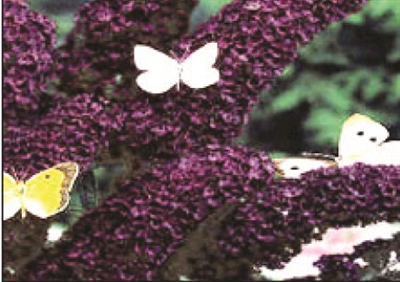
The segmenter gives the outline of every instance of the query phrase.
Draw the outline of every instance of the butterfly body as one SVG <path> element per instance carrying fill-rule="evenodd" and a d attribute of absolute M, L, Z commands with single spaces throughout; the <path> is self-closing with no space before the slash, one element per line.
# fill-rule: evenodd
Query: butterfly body
<path fill-rule="evenodd" d="M 212 66 L 215 62 L 218 55 L 218 48 L 216 42 L 212 42 L 203 46 L 184 59 L 175 59 L 168 56 L 163 53 L 148 46 L 139 44 L 134 47 L 134 60 L 136 67 L 144 72 L 138 75 L 136 82 L 140 88 L 152 94 L 160 94 L 166 92 L 176 84 L 179 91 L 181 81 L 182 82 L 192 88 L 197 89 L 206 87 L 215 83 L 219 80 L 220 76 L 219 71 Z"/>
<path fill-rule="evenodd" d="M 3 221 L 13 217 L 20 209 L 22 218 L 25 218 L 27 211 L 36 216 L 42 218 L 46 218 L 60 212 L 65 209 L 69 202 L 70 197 L 69 194 L 77 177 L 79 169 L 77 164 L 72 162 L 61 163 L 53 167 L 40 172 L 34 175 L 26 181 L 17 180 L 8 173 L 3 172 Z"/>
<path fill-rule="evenodd" d="M 26 186 L 24 182 L 25 181 L 19 180 L 15 182 L 15 189 L 14 189 L 11 191 L 5 191 L 3 196 L 7 199 L 8 198 L 9 199 L 14 198 L 16 202 L 17 200 L 18 202 L 18 204 L 13 204 L 16 206 L 20 205 L 22 219 L 26 217 L 26 211 L 24 203 L 24 199 L 23 195 L 26 190 Z"/>

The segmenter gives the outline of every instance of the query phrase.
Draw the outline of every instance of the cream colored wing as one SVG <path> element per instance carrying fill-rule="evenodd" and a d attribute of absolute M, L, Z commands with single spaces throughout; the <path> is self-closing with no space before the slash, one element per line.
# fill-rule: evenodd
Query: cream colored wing
<path fill-rule="evenodd" d="M 144 71 L 144 72 L 138 75 L 136 79 L 138 86 L 145 91 L 152 94 L 160 94 L 166 92 L 180 81 L 180 77 L 179 64 L 176 60 L 153 48 L 145 45 L 137 44 L 134 48 L 134 61 L 137 68 Z"/>
<path fill-rule="evenodd" d="M 400 165 L 400 141 L 389 141 L 382 144 L 371 150 L 367 153 L 358 157 L 352 160 L 355 162 L 361 162 L 366 164 L 375 165 Z M 338 163 L 342 166 L 342 164 Z"/>
<path fill-rule="evenodd" d="M 275 168 L 278 175 L 287 178 L 299 178 L 301 174 L 309 171 L 325 167 L 325 168 L 332 167 L 337 167 L 336 162 L 332 160 L 315 159 L 303 157 L 288 157 L 286 158 L 278 158 L 272 160 Z"/>
<path fill-rule="evenodd" d="M 206 87 L 215 83 L 220 79 L 220 75 L 219 71 L 212 66 L 215 64 L 218 54 L 218 47 L 217 42 L 210 42 L 192 53 L 181 65 L 182 69 L 181 75 L 181 79 L 184 83 L 192 88 L 197 89 Z"/>
<path fill-rule="evenodd" d="M 358 114 L 354 114 L 347 119 L 343 124 L 340 135 L 338 148 L 339 154 L 338 159 L 342 166 L 354 163 L 362 156 L 375 149 L 380 145 L 388 138 L 389 134 L 388 130 L 381 124 L 364 115 Z"/>

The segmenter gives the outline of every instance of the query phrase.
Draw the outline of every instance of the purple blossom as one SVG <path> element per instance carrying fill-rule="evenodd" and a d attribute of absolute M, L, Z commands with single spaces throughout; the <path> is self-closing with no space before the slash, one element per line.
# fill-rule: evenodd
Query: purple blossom
<path fill-rule="evenodd" d="M 50 279 L 83 280 L 93 279 L 120 280 L 145 279 L 154 276 L 155 272 L 184 240 L 187 235 L 202 221 L 218 208 L 228 203 L 236 203 L 263 189 L 273 176 L 273 166 L 265 153 L 254 153 L 248 149 L 238 147 L 208 146 L 199 152 L 166 162 L 155 167 L 149 172 L 124 183 L 117 194 L 108 198 L 99 206 L 82 217 L 68 233 L 69 239 L 62 243 L 56 253 L 45 253 L 26 268 L 26 277 L 31 280 L 46 280 Z"/>
<path fill-rule="evenodd" d="M 37 114 L 45 106 L 43 100 L 47 98 L 43 93 L 45 89 L 46 81 L 54 60 L 53 51 L 55 44 L 55 24 L 42 14 L 29 10 L 27 4 L 21 1 L 3 0 L 3 7 L 3 97 L 4 119 L 6 123 L 32 122 L 33 115 Z M 31 120 L 23 120 L 27 116 L 31 116 Z"/>
<path fill-rule="evenodd" d="M 57 76 L 68 95 L 76 95 L 86 88 L 85 84 L 93 85 L 91 89 L 94 95 L 114 100 L 117 108 L 121 109 L 121 128 L 108 143 L 114 152 L 123 147 L 128 147 L 133 156 L 146 160 L 156 157 L 165 159 L 191 150 L 194 146 L 204 146 L 208 144 L 227 144 L 240 134 L 242 127 L 247 121 L 250 108 L 256 103 L 261 90 L 268 87 L 286 65 L 294 60 L 298 46 L 309 41 L 315 33 L 323 30 L 329 23 L 343 18 L 349 13 L 357 11 L 365 1 L 360 0 L 325 2 L 298 1 L 294 3 L 286 1 L 260 2 L 257 8 L 248 9 L 250 1 L 234 1 L 191 35 L 187 35 L 178 42 L 178 38 L 186 29 L 187 16 L 184 12 L 193 7 L 194 1 L 186 2 L 187 6 L 171 0 L 157 4 L 150 1 L 140 5 L 130 1 L 111 1 L 103 0 L 88 3 L 80 10 L 76 30 L 71 34 L 84 33 L 77 38 L 66 41 L 76 45 L 66 48 L 64 61 L 62 53 L 58 55 Z M 149 38 L 158 38 L 159 33 L 170 37 L 170 41 L 160 40 L 159 44 L 166 41 L 162 49 L 167 52 L 171 47 L 178 55 L 195 49 L 209 41 L 216 40 L 219 45 L 219 57 L 217 65 L 221 73 L 221 81 L 215 85 L 199 90 L 194 90 L 184 86 L 179 92 L 173 90 L 163 95 L 150 95 L 138 89 L 133 81 L 137 74 L 132 65 L 124 65 L 132 61 L 131 49 L 133 44 L 144 43 L 157 47 Z M 171 19 L 171 10 L 177 10 L 179 15 L 182 10 L 182 18 L 176 23 L 180 32 L 170 33 L 165 32 L 163 23 Z M 82 83 L 81 78 L 91 77 L 100 83 L 103 76 L 107 82 L 110 75 L 95 72 L 108 72 L 112 73 L 114 83 L 99 84 L 88 81 Z M 71 78 L 72 84 L 60 77 L 60 72 Z M 101 60 L 99 67 L 94 67 L 96 62 L 85 62 L 89 60 Z M 149 32 L 144 34 L 133 31 L 137 29 Z M 106 51 L 109 46 L 116 51 Z M 105 136 L 109 132 L 103 132 L 99 135 Z M 162 24 L 158 22 L 152 18 L 162 20 Z M 107 42 L 96 42 L 109 38 Z M 126 73 L 126 68 L 134 70 Z M 83 77 L 79 72 L 87 72 Z M 84 42 L 75 42 L 78 38 Z M 70 146 L 70 150 L 79 151 Z M 92 67 L 97 71 L 91 72 Z M 118 40 L 119 36 L 125 40 Z M 98 53 L 104 52 L 104 56 Z"/>
<path fill-rule="evenodd" d="M 89 167 L 97 155 L 96 154 L 108 146 L 109 134 L 120 127 L 120 112 L 118 108 L 105 99 L 88 94 L 81 94 L 71 99 L 58 99 L 57 104 L 51 111 L 44 115 L 32 125 L 11 126 L 7 127 L 3 142 L 4 158 L 4 171 L 10 172 L 15 172 L 17 178 L 27 179 L 33 174 L 39 171 L 61 162 L 68 161 L 74 161 L 79 163 L 82 169 Z"/>
<path fill-rule="evenodd" d="M 212 253 L 187 253 L 187 260 L 179 261 L 180 267 L 171 279 L 178 279 L 180 274 L 191 279 L 209 280 L 215 278 L 212 263 L 216 258 L 233 259 L 245 258 L 254 265 L 266 265 L 274 269 L 300 252 L 300 244 L 310 242 L 312 238 L 317 238 L 329 227 L 343 227 L 353 225 L 361 221 L 365 224 L 381 220 L 398 221 L 400 216 L 398 203 L 400 199 L 399 167 L 378 167 L 361 165 L 340 169 L 327 169 L 309 173 L 299 180 L 272 181 L 272 166 L 267 156 L 262 153 L 253 153 L 248 149 L 237 147 L 209 146 L 204 152 L 185 156 L 155 167 L 152 171 L 122 185 L 119 193 L 106 199 L 102 204 L 82 217 L 52 253 L 46 252 L 29 264 L 25 270 L 24 277 L 34 280 L 63 279 L 71 280 L 104 279 L 119 280 L 160 278 L 174 262 L 174 256 L 192 241 L 184 239 L 199 231 L 197 227 L 231 203 L 234 207 L 220 220 L 218 229 L 206 224 L 206 234 L 214 234 L 208 243 L 213 249 Z M 203 269 L 201 273 L 194 273 L 195 269 Z M 315 234 L 315 227 L 321 231 Z"/>
<path fill-rule="evenodd" d="M 270 86 L 274 79 L 282 72 L 283 68 L 295 59 L 298 46 L 311 40 L 314 34 L 323 30 L 329 23 L 342 19 L 349 13 L 357 11 L 365 1 L 337 1 L 333 2 L 291 1 L 259 1 L 258 9 L 245 9 L 251 1 L 234 1 L 229 5 L 225 6 L 220 13 L 201 26 L 192 34 L 184 36 L 173 49 L 174 53 L 181 55 L 188 51 L 192 51 L 211 41 L 218 41 L 219 53 L 217 67 L 220 71 L 221 79 L 217 84 L 203 89 L 191 89 L 184 84 L 179 92 L 174 87 L 167 93 L 160 95 L 150 95 L 137 88 L 133 90 L 129 88 L 130 96 L 134 98 L 128 103 L 122 101 L 127 117 L 118 139 L 130 146 L 134 154 L 150 147 L 155 155 L 167 155 L 189 151 L 194 146 L 202 146 L 213 143 L 227 144 L 240 135 L 243 124 L 247 123 L 250 108 L 257 102 L 259 93 Z M 169 53 L 169 45 L 160 50 Z M 125 97 L 121 92 L 117 97 Z M 145 40 L 137 43 L 147 43 Z"/>
<path fill-rule="evenodd" d="M 132 86 L 134 82 L 134 75 L 132 71 L 132 56 L 133 46 L 140 42 L 146 43 L 154 47 L 169 46 L 187 31 L 190 12 L 197 3 L 197 0 L 180 1 L 168 0 L 159 1 L 155 0 L 137 2 L 129 0 L 96 0 L 83 5 L 75 19 L 76 25 L 73 31 L 67 36 L 65 44 L 58 49 L 59 61 L 56 72 L 59 80 L 57 84 L 59 90 L 71 95 L 82 92 L 93 92 L 100 88 L 104 90 L 108 87 L 114 89 L 110 94 L 119 99 L 125 96 L 132 98 Z M 123 76 L 123 82 L 117 83 L 117 75 Z"/>
<path fill-rule="evenodd" d="M 305 174 L 300 180 L 287 180 L 277 181 L 271 185 L 266 185 L 266 189 L 255 195 L 253 199 L 239 208 L 231 224 L 221 232 L 220 243 L 221 248 L 234 255 L 246 254 L 252 248 L 256 248 L 258 257 L 263 258 L 258 262 L 270 268 L 280 268 L 283 262 L 287 262 L 292 256 L 300 251 L 301 244 L 309 243 L 311 239 L 317 239 L 329 227 L 349 227 L 360 222 L 367 224 L 385 220 L 391 222 L 398 221 L 400 217 L 400 167 L 370 166 L 357 164 L 343 169 L 321 169 Z M 318 227 L 319 233 L 314 233 L 314 227 Z"/>

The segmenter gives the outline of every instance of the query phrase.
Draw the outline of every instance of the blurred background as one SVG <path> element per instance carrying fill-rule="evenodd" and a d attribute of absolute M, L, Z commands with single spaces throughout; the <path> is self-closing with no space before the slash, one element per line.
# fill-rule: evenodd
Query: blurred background
<path fill-rule="evenodd" d="M 260 103 L 252 109 L 250 121 L 243 129 L 243 133 L 237 141 L 237 143 L 268 151 L 274 156 L 291 155 L 303 152 L 316 152 L 336 155 L 338 138 L 342 122 L 354 112 L 360 112 L 373 118 L 387 126 L 391 134 L 389 139 L 400 139 L 400 7 L 397 0 L 371 0 L 362 12 L 351 16 L 343 22 L 331 25 L 328 30 L 318 36 L 308 45 L 300 49 L 298 59 L 286 68 L 273 87 L 260 94 Z M 73 17 L 79 6 L 89 0 L 31 0 L 31 8 L 46 14 L 57 23 L 58 44 L 62 44 L 64 36 L 73 26 Z M 190 27 L 191 31 L 231 0 L 202 0 L 192 14 Z"/>

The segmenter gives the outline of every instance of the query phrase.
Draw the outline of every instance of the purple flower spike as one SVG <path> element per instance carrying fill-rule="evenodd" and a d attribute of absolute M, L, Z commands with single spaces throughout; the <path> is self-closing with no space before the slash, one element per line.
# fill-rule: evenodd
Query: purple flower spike
<path fill-rule="evenodd" d="M 32 280 L 47 280 L 56 277 L 70 280 L 101 279 L 152 279 L 162 277 L 175 264 L 173 275 L 167 278 L 177 280 L 181 275 L 190 279 L 211 280 L 217 276 L 217 265 L 242 262 L 252 265 L 265 265 L 271 268 L 277 268 L 299 252 L 301 245 L 319 237 L 329 227 L 345 227 L 360 223 L 366 224 L 383 220 L 394 222 L 400 220 L 399 204 L 400 198 L 399 167 L 378 167 L 361 165 L 340 169 L 325 169 L 309 173 L 299 180 L 271 181 L 272 172 L 270 160 L 261 153 L 255 154 L 244 148 L 209 146 L 206 152 L 188 155 L 156 167 L 150 172 L 124 184 L 118 194 L 107 199 L 99 207 L 83 216 L 56 248 L 40 256 L 25 269 L 23 276 Z M 200 244 L 201 248 L 191 253 L 184 247 L 191 244 L 193 249 Z M 211 223 L 215 214 L 220 214 L 219 224 L 202 224 Z M 198 233 L 210 238 L 191 240 Z M 250 278 L 250 268 L 244 277 Z M 220 262 L 213 266 L 213 261 Z"/>
<path fill-rule="evenodd" d="M 300 180 L 290 180 L 276 181 L 273 185 L 268 185 L 250 201 L 238 209 L 235 216 L 221 233 L 219 241 L 221 248 L 230 253 L 237 256 L 250 253 L 255 256 L 260 258 L 259 262 L 271 268 L 277 268 L 300 251 L 300 244 L 309 243 L 311 239 L 316 239 L 329 227 L 347 227 L 362 222 L 364 225 L 381 221 L 395 222 L 400 220 L 400 167 L 380 166 L 370 166 L 357 164 L 343 169 L 322 169 L 305 174 Z M 316 226 L 320 232 L 315 233 Z"/>
<path fill-rule="evenodd" d="M 138 43 L 146 43 L 154 47 L 169 46 L 181 36 L 188 28 L 190 12 L 198 1 L 194 0 L 181 1 L 169 0 L 159 1 L 155 0 L 145 1 L 120 0 L 96 0 L 85 4 L 80 10 L 75 19 L 76 27 L 67 38 L 65 43 L 59 50 L 59 64 L 56 71 L 59 81 L 58 86 L 59 90 L 71 95 L 82 92 L 92 92 L 99 88 L 104 90 L 108 87 L 125 90 L 116 95 L 112 93 L 115 97 L 120 99 L 121 95 L 128 98 L 132 97 L 131 89 L 134 82 L 132 59 L 133 46 Z M 117 83 L 118 75 L 123 77 L 123 82 Z"/>
<path fill-rule="evenodd" d="M 201 89 L 192 89 L 182 83 L 179 91 L 174 87 L 164 94 L 153 95 L 137 88 L 135 93 L 130 94 L 136 98 L 129 103 L 123 102 L 127 118 L 119 136 L 120 141 L 127 143 L 135 153 L 147 151 L 159 156 L 188 151 L 194 146 L 202 146 L 213 143 L 227 144 L 240 135 L 243 124 L 247 123 L 250 108 L 258 101 L 259 93 L 270 86 L 274 79 L 282 73 L 282 69 L 295 59 L 298 46 L 309 42 L 315 34 L 324 30 L 329 23 L 342 19 L 350 13 L 358 11 L 365 2 L 364 0 L 342 1 L 242 1 L 238 1 L 224 7 L 220 13 L 198 28 L 193 34 L 184 36 L 173 50 L 179 56 L 189 54 L 207 43 L 214 41 L 218 43 L 219 53 L 216 65 L 220 72 L 221 78 L 217 84 Z M 160 50 L 168 53 L 169 45 Z"/>
<path fill-rule="evenodd" d="M 51 69 L 53 62 L 53 51 L 55 44 L 55 24 L 45 16 L 34 11 L 28 10 L 28 5 L 21 1 L 3 0 L 3 66 L 3 97 L 4 119 L 6 123 L 18 124 L 20 122 L 32 122 L 33 115 L 40 111 L 46 81 Z M 30 116 L 30 119 L 23 120 L 26 116 Z"/>
<path fill-rule="evenodd" d="M 117 108 L 105 99 L 87 94 L 81 94 L 72 99 L 57 99 L 58 104 L 48 113 L 33 125 L 29 126 L 8 126 L 3 143 L 4 157 L 4 170 L 9 173 L 16 172 L 16 177 L 20 177 L 25 180 L 33 174 L 41 170 L 61 162 L 68 161 L 72 161 L 76 162 L 83 168 L 89 166 L 96 156 L 96 153 L 108 146 L 108 140 L 110 132 L 118 129 L 121 123 L 120 112 Z"/>
<path fill-rule="evenodd" d="M 105 200 L 99 207 L 83 216 L 66 236 L 66 240 L 60 244 L 56 251 L 46 252 L 30 264 L 25 270 L 24 276 L 30 280 L 50 280 L 55 278 L 70 280 L 134 280 L 153 279 L 157 269 L 182 243 L 187 235 L 219 208 L 229 203 L 237 204 L 242 200 L 248 199 L 254 193 L 263 189 L 264 185 L 272 180 L 273 170 L 270 160 L 264 153 L 255 153 L 246 148 L 234 147 L 209 146 L 198 153 L 188 155 L 154 167 L 152 171 L 124 184 L 119 193 Z"/>
<path fill-rule="evenodd" d="M 400 167 L 358 165 L 341 169 L 323 169 L 306 174 L 301 179 L 281 180 L 266 183 L 265 188 L 253 194 L 251 199 L 238 207 L 226 218 L 221 218 L 218 225 L 207 223 L 204 231 L 197 229 L 194 236 L 187 238 L 184 245 L 180 247 L 159 271 L 159 279 L 178 280 L 181 276 L 191 280 L 203 280 L 228 279 L 250 280 L 255 279 L 255 267 L 262 265 L 272 269 L 282 268 L 283 264 L 299 253 L 302 245 L 308 243 L 313 239 L 319 239 L 327 228 L 347 227 L 361 223 L 365 225 L 379 221 L 398 222 L 400 218 Z M 334 269 L 334 264 L 327 265 L 327 275 Z M 354 277 L 350 268 L 347 279 Z M 332 276 L 322 276 L 332 279 L 335 274 Z M 367 246 L 362 250 L 368 250 Z M 339 279 L 344 277 L 339 275 Z"/>

